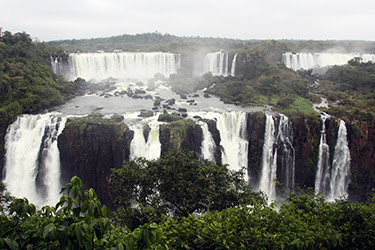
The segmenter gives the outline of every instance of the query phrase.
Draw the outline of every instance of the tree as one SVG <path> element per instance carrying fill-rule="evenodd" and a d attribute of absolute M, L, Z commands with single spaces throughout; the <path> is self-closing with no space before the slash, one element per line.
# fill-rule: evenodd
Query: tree
<path fill-rule="evenodd" d="M 199 161 L 197 156 L 194 152 L 186 151 L 179 151 L 175 152 L 170 152 L 164 155 L 160 159 L 153 161 L 147 161 L 143 159 L 139 159 L 125 163 L 121 169 L 113 169 L 109 182 L 110 188 L 118 205 L 123 206 L 122 210 L 125 216 L 132 217 L 126 223 L 135 226 L 134 220 L 141 224 L 144 219 L 148 219 L 138 212 L 146 207 L 152 207 L 155 213 L 166 213 L 175 217 L 187 216 L 192 213 L 202 213 L 213 210 L 220 210 L 242 204 L 250 204 L 254 199 L 261 200 L 261 197 L 251 191 L 250 187 L 244 179 L 244 175 L 242 171 L 236 172 L 229 170 L 227 166 L 219 166 L 214 163 L 207 160 Z M 133 206 L 138 203 L 140 206 Z"/>

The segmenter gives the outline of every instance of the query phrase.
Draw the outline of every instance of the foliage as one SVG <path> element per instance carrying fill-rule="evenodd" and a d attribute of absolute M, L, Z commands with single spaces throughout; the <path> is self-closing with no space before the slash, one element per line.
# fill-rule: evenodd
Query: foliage
<path fill-rule="evenodd" d="M 297 73 L 291 70 L 287 69 L 282 65 L 266 65 L 258 77 L 257 73 L 251 74 L 251 78 L 230 77 L 226 78 L 222 77 L 214 77 L 208 80 L 211 87 L 206 92 L 217 95 L 225 102 L 243 106 L 258 106 L 271 105 L 284 113 L 310 113 L 315 111 L 312 108 L 312 103 L 308 100 L 309 96 L 308 91 L 308 81 L 304 79 Z M 257 67 L 255 64 L 253 67 Z"/>
<path fill-rule="evenodd" d="M 197 51 L 203 48 L 208 50 L 231 49 L 235 49 L 241 47 L 245 43 L 241 40 L 213 38 L 189 37 L 179 37 L 168 34 L 162 34 L 156 31 L 152 33 L 136 34 L 134 35 L 126 34 L 104 38 L 99 38 L 75 40 L 69 40 L 53 41 L 49 42 L 50 45 L 62 47 L 66 50 L 71 51 L 92 51 L 98 50 L 111 51 L 115 50 L 132 51 L 164 51 L 162 52 L 175 51 L 183 52 L 186 51 Z"/>
<path fill-rule="evenodd" d="M 146 224 L 131 233 L 126 227 L 116 228 L 109 218 L 110 212 L 98 199 L 94 190 L 90 189 L 85 191 L 82 190 L 82 183 L 79 178 L 73 177 L 70 182 L 62 188 L 62 192 L 67 192 L 54 207 L 45 206 L 38 212 L 34 205 L 29 203 L 27 199 L 16 199 L 10 211 L 9 216 L 3 213 L 0 217 L 1 222 L 0 229 L 0 247 L 12 249 L 94 249 L 116 247 L 119 249 L 145 249 L 149 247 L 151 243 L 160 237 L 160 231 L 155 224 Z"/>
<path fill-rule="evenodd" d="M 158 120 L 158 121 L 165 122 L 172 122 L 180 120 L 184 119 L 183 118 L 174 113 L 170 114 L 166 111 L 163 112 L 163 113 L 159 115 Z"/>
<path fill-rule="evenodd" d="M 111 248 L 122 249 L 281 249 L 373 249 L 375 244 L 375 201 L 374 197 L 367 204 L 361 203 L 354 203 L 343 200 L 337 200 L 333 202 L 326 202 L 322 195 L 291 194 L 288 198 L 286 203 L 275 209 L 276 204 L 269 205 L 258 199 L 252 200 L 251 205 L 240 205 L 218 210 L 212 209 L 201 214 L 188 214 L 182 217 L 163 216 L 149 218 L 159 221 L 159 225 L 153 222 L 144 222 L 132 231 L 121 225 L 121 217 L 116 216 L 111 220 L 109 211 L 97 198 L 93 189 L 82 191 L 82 183 L 79 178 L 73 177 L 69 183 L 63 187 L 65 193 L 54 207 L 45 206 L 39 211 L 25 199 L 16 199 L 8 214 L 1 210 L 0 217 L 0 248 L 5 249 L 105 249 Z M 141 212 L 157 215 L 153 211 L 160 204 L 154 204 L 153 207 L 140 207 Z M 153 198 L 144 196 L 147 192 L 140 187 L 139 198 Z M 132 175 L 143 174 L 137 170 L 129 173 Z M 130 186 L 123 186 L 123 191 L 131 191 Z M 221 192 L 218 186 L 219 192 L 214 199 L 220 199 Z M 170 187 L 179 189 L 180 185 L 170 185 Z M 187 190 L 186 196 L 192 195 L 191 190 Z M 133 161 L 133 167 L 139 167 L 138 163 Z M 145 181 L 150 178 L 142 176 Z M 201 192 L 207 192 L 204 187 Z"/>
<path fill-rule="evenodd" d="M 176 152 L 170 152 L 164 155 L 160 159 L 153 161 L 147 161 L 143 159 L 139 159 L 125 163 L 121 169 L 112 169 L 112 173 L 109 181 L 110 189 L 113 193 L 117 204 L 124 207 L 122 213 L 128 213 L 125 223 L 132 227 L 145 222 L 149 216 L 147 213 L 140 214 L 141 209 L 151 207 L 154 209 L 153 213 L 160 214 L 166 214 L 176 217 L 187 216 L 192 213 L 202 213 L 213 210 L 220 210 L 242 204 L 248 204 L 254 199 L 261 199 L 258 195 L 251 192 L 250 188 L 243 178 L 243 172 L 234 172 L 229 170 L 227 166 L 218 166 L 212 162 L 206 160 L 202 162 L 198 160 L 196 155 L 192 152 L 188 151 L 178 151 Z"/>
<path fill-rule="evenodd" d="M 324 79 L 317 87 L 317 92 L 324 94 L 331 101 L 337 101 L 339 105 L 332 106 L 325 111 L 331 114 L 348 120 L 371 121 L 375 120 L 375 64 L 371 62 L 366 63 L 362 63 L 360 59 L 356 58 L 348 62 L 348 65 L 331 67 L 322 78 Z"/>
<path fill-rule="evenodd" d="M 357 204 L 341 200 L 331 203 L 324 202 L 324 197 L 304 195 L 299 196 L 292 194 L 289 198 L 289 203 L 282 205 L 278 211 L 264 204 L 256 203 L 252 206 L 243 206 L 210 212 L 202 216 L 190 216 L 177 220 L 170 218 L 161 224 L 164 236 L 158 246 L 166 246 L 172 249 L 293 249 L 368 249 L 374 248 L 374 205 Z"/>
<path fill-rule="evenodd" d="M 201 49 L 212 50 L 225 49 L 223 50 L 235 49 L 245 52 L 255 47 L 261 46 L 271 52 L 271 57 L 280 56 L 281 53 L 289 51 L 294 52 L 306 51 L 315 52 L 325 52 L 330 49 L 340 47 L 342 50 L 350 52 L 360 47 L 364 53 L 375 54 L 375 49 L 374 42 L 366 41 L 326 41 L 304 40 L 245 40 L 205 37 L 179 37 L 169 34 L 163 34 L 156 31 L 151 33 L 137 34 L 133 35 L 129 34 L 125 34 L 104 38 L 80 39 L 53 41 L 48 42 L 48 45 L 61 47 L 68 51 L 94 51 L 98 50 L 111 51 L 115 50 L 132 51 L 162 51 L 166 52 L 171 51 L 181 52 L 190 51 L 200 51 Z"/>
<path fill-rule="evenodd" d="M 25 33 L 20 33 L 12 34 L 6 30 L 0 38 L 0 134 L 0 161 L 3 154 L 3 144 L 2 140 L 5 135 L 5 131 L 9 124 L 15 120 L 17 116 L 23 113 L 33 113 L 50 107 L 51 106 L 63 103 L 65 99 L 69 97 L 72 84 L 64 81 L 60 78 L 53 74 L 52 70 L 48 65 L 50 58 L 53 49 L 45 43 L 33 42 L 29 35 Z"/>

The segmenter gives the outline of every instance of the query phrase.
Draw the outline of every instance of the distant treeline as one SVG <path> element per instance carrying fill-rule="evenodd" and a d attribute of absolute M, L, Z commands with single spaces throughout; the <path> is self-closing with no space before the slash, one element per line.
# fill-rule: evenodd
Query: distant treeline
<path fill-rule="evenodd" d="M 205 37 L 180 37 L 168 34 L 163 34 L 156 32 L 133 35 L 126 34 L 104 38 L 80 39 L 52 41 L 48 42 L 49 45 L 63 48 L 69 52 L 79 51 L 84 52 L 101 50 L 106 51 L 122 50 L 123 51 L 162 51 L 183 52 L 205 50 L 209 51 L 224 50 L 234 51 L 240 49 L 250 49 L 255 46 L 271 44 L 275 45 L 275 41 L 279 46 L 275 49 L 283 48 L 283 52 L 291 51 L 294 52 L 301 52 L 305 51 L 312 52 L 323 52 L 327 51 L 336 52 L 348 52 L 375 53 L 375 42 L 365 41 L 348 41 L 328 40 L 324 41 L 308 40 L 245 40 Z"/>

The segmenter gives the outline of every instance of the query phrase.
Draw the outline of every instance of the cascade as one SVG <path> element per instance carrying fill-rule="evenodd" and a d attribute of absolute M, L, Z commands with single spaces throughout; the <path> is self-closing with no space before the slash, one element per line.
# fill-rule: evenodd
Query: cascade
<path fill-rule="evenodd" d="M 51 67 L 54 73 L 56 74 L 65 76 L 69 78 L 71 77 L 70 68 L 68 63 L 64 61 L 64 58 L 59 56 L 52 56 L 50 57 L 51 61 Z"/>
<path fill-rule="evenodd" d="M 350 54 L 328 53 L 293 53 L 287 52 L 282 55 L 282 59 L 286 67 L 290 68 L 294 70 L 305 69 L 313 69 L 336 65 L 342 65 L 347 64 L 348 61 L 356 57 L 361 57 L 364 63 L 370 61 L 375 62 L 375 55 L 367 54 L 359 55 L 361 54 Z"/>
<path fill-rule="evenodd" d="M 279 128 L 278 129 L 277 140 L 281 148 L 281 182 L 285 187 L 287 191 L 290 191 L 290 188 L 294 186 L 295 182 L 295 150 L 292 143 L 293 141 L 293 135 L 291 127 L 287 116 L 280 114 Z"/>
<path fill-rule="evenodd" d="M 235 55 L 232 62 L 231 71 L 231 76 L 235 76 L 235 72 L 236 64 L 237 54 L 235 54 Z"/>
<path fill-rule="evenodd" d="M 280 180 L 287 189 L 294 185 L 295 159 L 295 151 L 292 142 L 292 136 L 288 118 L 284 115 L 280 114 L 278 128 L 275 121 L 276 117 L 266 113 L 266 122 L 265 129 L 263 150 L 261 172 L 260 176 L 259 189 L 267 194 L 269 198 L 269 201 L 277 199 L 276 184 L 278 165 L 281 171 L 281 176 Z M 278 156 L 279 152 L 282 153 Z"/>
<path fill-rule="evenodd" d="M 130 145 L 130 159 L 134 159 L 138 157 L 142 157 L 148 160 L 153 160 L 159 158 L 161 153 L 161 145 L 159 139 L 159 127 L 158 116 L 154 116 L 144 120 L 144 121 L 133 124 L 129 124 L 130 129 L 134 131 L 134 137 Z M 145 126 L 149 126 L 148 133 L 145 134 Z"/>
<path fill-rule="evenodd" d="M 208 53 L 206 54 L 204 60 L 204 72 L 212 72 L 213 76 L 217 75 L 228 76 L 229 72 L 229 57 L 228 53 L 222 51 L 218 51 L 220 52 Z M 235 67 L 237 55 L 236 53 L 232 61 L 230 74 L 231 76 L 235 76 Z"/>
<path fill-rule="evenodd" d="M 315 194 L 321 193 L 325 194 L 328 187 L 327 181 L 329 180 L 329 171 L 330 167 L 329 160 L 329 145 L 327 144 L 326 137 L 325 120 L 330 117 L 325 113 L 321 113 L 322 125 L 321 135 L 319 147 L 319 155 L 316 175 L 315 180 Z"/>
<path fill-rule="evenodd" d="M 60 160 L 59 151 L 57 145 L 57 138 L 61 133 L 65 126 L 66 118 L 61 117 L 56 114 L 44 114 L 42 115 L 27 115 L 19 116 L 15 122 L 9 126 L 5 140 L 6 159 L 4 170 L 4 181 L 9 192 L 16 197 L 26 197 L 34 204 L 39 207 L 46 204 L 53 205 L 59 200 L 60 184 Z"/>
<path fill-rule="evenodd" d="M 180 67 L 180 54 L 157 52 L 119 52 L 117 53 L 73 53 L 69 54 L 69 65 L 70 73 L 66 73 L 64 76 L 68 79 L 74 80 L 75 78 L 80 77 L 88 80 L 92 79 L 101 80 L 111 77 L 122 79 L 130 78 L 141 79 L 148 79 L 153 78 L 155 74 L 159 73 L 167 77 L 177 72 Z M 55 73 L 60 73 L 62 65 L 58 61 L 54 60 L 52 62 L 52 67 Z"/>
<path fill-rule="evenodd" d="M 203 159 L 207 159 L 215 162 L 214 152 L 216 147 L 213 137 L 208 128 L 208 126 L 206 122 L 199 121 L 199 123 L 202 129 L 203 137 L 201 148 L 202 153 L 202 157 Z"/>
<path fill-rule="evenodd" d="M 220 145 L 222 148 L 222 163 L 229 165 L 230 169 L 237 171 L 243 167 L 247 167 L 248 143 L 246 139 L 247 116 L 245 112 L 226 112 L 224 113 L 215 113 L 214 115 L 217 122 L 217 129 L 219 130 L 221 139 Z"/>
<path fill-rule="evenodd" d="M 329 183 L 329 189 L 326 195 L 326 199 L 329 201 L 333 201 L 334 199 L 339 198 L 343 196 L 345 197 L 348 195 L 347 190 L 349 184 L 350 178 L 349 179 L 350 171 L 350 151 L 348 147 L 347 135 L 347 131 L 346 126 L 344 121 L 340 119 L 340 124 L 338 132 L 338 136 L 335 148 L 335 151 L 333 159 L 332 166 Z"/>
<path fill-rule="evenodd" d="M 277 150 L 274 150 L 274 145 L 276 140 L 275 135 L 275 123 L 272 115 L 266 114 L 266 122 L 265 129 L 263 150 L 262 161 L 261 173 L 260 178 L 259 189 L 267 194 L 270 200 L 276 200 L 276 188 L 274 180 L 276 179 L 277 155 Z"/>
<path fill-rule="evenodd" d="M 59 75 L 63 74 L 61 72 L 61 67 L 62 69 L 61 63 L 59 59 L 59 57 L 55 57 L 51 56 L 50 59 L 51 59 L 51 63 L 52 69 L 55 74 L 61 74 Z"/>

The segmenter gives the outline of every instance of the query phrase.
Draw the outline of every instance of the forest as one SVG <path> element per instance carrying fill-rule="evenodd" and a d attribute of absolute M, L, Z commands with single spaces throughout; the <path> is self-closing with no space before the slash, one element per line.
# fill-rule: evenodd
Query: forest
<path fill-rule="evenodd" d="M 246 40 L 206 37 L 180 37 L 169 34 L 164 34 L 157 32 L 131 35 L 132 34 L 125 34 L 104 38 L 81 39 L 49 41 L 48 44 L 55 47 L 60 47 L 69 52 L 74 52 L 79 51 L 83 52 L 104 51 L 111 52 L 115 50 L 132 51 L 159 51 L 166 52 L 170 51 L 184 53 L 182 52 L 205 50 L 211 51 L 224 50 L 237 50 L 250 49 L 260 45 L 266 47 L 272 45 L 275 49 L 275 44 L 284 52 L 300 52 L 305 50 L 310 52 L 339 51 L 343 52 L 348 51 L 359 50 L 364 53 L 375 53 L 374 42 L 368 41 L 337 41 L 293 40 Z"/>
<path fill-rule="evenodd" d="M 83 189 L 84 184 L 78 177 L 74 177 L 62 189 L 62 197 L 56 205 L 37 208 L 25 198 L 19 199 L 12 197 L 6 190 L 5 186 L 1 184 L 0 211 L 0 249 L 100 249 L 104 248 L 125 249 L 354 249 L 373 249 L 375 242 L 375 196 L 362 204 L 340 199 L 328 203 L 321 194 L 315 195 L 312 190 L 295 190 L 283 203 L 269 202 L 263 193 L 253 191 L 243 177 L 244 171 L 230 171 L 227 165 L 218 165 L 207 160 L 200 160 L 195 153 L 188 151 L 170 151 L 157 160 L 137 159 L 127 162 L 120 169 L 112 169 L 109 181 L 110 196 L 116 208 L 110 210 L 98 199 L 94 189 Z M 4 32 L 0 38 L 0 161 L 3 162 L 5 133 L 8 126 L 20 114 L 40 112 L 62 103 L 73 97 L 80 81 L 70 82 L 54 74 L 49 66 L 51 54 L 63 54 L 67 51 L 112 50 L 138 50 L 183 51 L 220 48 L 244 53 L 249 57 L 249 66 L 241 75 L 224 77 L 208 73 L 197 79 L 182 70 L 170 78 L 172 89 L 179 93 L 191 92 L 184 83 L 190 81 L 195 83 L 196 88 L 208 88 L 207 94 L 217 95 L 225 102 L 243 106 L 268 104 L 287 114 L 300 113 L 313 114 L 312 104 L 321 101 L 312 93 L 325 95 L 335 105 L 323 111 L 347 120 L 374 121 L 375 63 L 363 63 L 358 59 L 351 60 L 348 65 L 331 67 L 324 75 L 313 75 L 308 71 L 294 72 L 273 59 L 281 51 L 298 51 L 302 48 L 322 51 L 338 45 L 349 50 L 353 42 L 315 41 L 249 41 L 209 38 L 183 38 L 155 33 L 82 40 L 43 42 L 33 41 L 27 33 L 16 33 Z M 369 42 L 358 42 L 369 53 L 375 53 L 375 45 Z"/>

